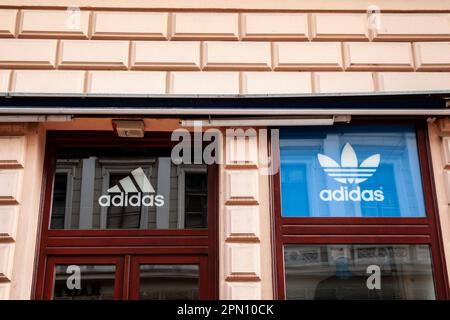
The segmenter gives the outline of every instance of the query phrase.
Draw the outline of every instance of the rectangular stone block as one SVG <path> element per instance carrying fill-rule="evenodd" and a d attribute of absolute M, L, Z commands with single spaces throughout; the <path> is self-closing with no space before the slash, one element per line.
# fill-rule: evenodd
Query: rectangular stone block
<path fill-rule="evenodd" d="M 442 146 L 444 163 L 444 167 L 449 168 L 450 168 L 450 137 L 443 137 L 442 140 Z"/>
<path fill-rule="evenodd" d="M 88 92 L 98 94 L 164 94 L 166 90 L 166 72 L 130 71 L 90 71 L 88 76 L 89 78 L 89 85 Z"/>
<path fill-rule="evenodd" d="M 259 280 L 260 272 L 260 244 L 249 244 L 227 243 L 225 246 L 227 263 L 225 269 L 226 281 L 237 281 L 242 280 L 251 281 L 255 281 Z"/>
<path fill-rule="evenodd" d="M 52 71 L 43 71 L 19 70 L 14 72 L 12 88 L 12 92 L 31 93 L 64 93 L 69 94 L 74 93 L 76 94 L 84 92 L 84 85 L 85 71 L 62 71 L 58 70 Z"/>
<path fill-rule="evenodd" d="M 171 70 L 200 70 L 200 42 L 186 41 L 175 41 L 171 42 L 163 41 L 138 41 L 132 43 L 132 55 L 131 68 L 134 69 Z"/>
<path fill-rule="evenodd" d="M 21 10 L 20 16 L 19 37 L 52 38 L 56 37 L 61 38 L 88 38 L 89 21 L 90 11 L 74 10 Z"/>
<path fill-rule="evenodd" d="M 13 264 L 14 244 L 12 243 L 0 243 L 0 277 L 3 281 L 7 280 L 11 281 L 11 277 Z"/>
<path fill-rule="evenodd" d="M 368 35 L 367 14 L 341 13 L 317 13 L 312 15 L 312 38 L 315 40 L 355 39 L 368 40 L 369 34 Z"/>
<path fill-rule="evenodd" d="M 172 14 L 172 23 L 171 27 L 172 33 L 172 39 L 180 39 L 193 40 L 200 39 L 204 40 L 208 39 L 223 40 L 238 40 L 238 14 L 234 13 L 224 13 L 212 12 L 198 13 L 178 12 Z"/>
<path fill-rule="evenodd" d="M 5 9 L 0 9 L 0 37 L 14 37 L 16 28 L 16 19 L 18 11 L 17 10 Z"/>
<path fill-rule="evenodd" d="M 310 93 L 312 92 L 311 79 L 311 72 L 243 72 L 242 77 L 242 93 L 247 94 L 291 94 Z"/>
<path fill-rule="evenodd" d="M 20 202 L 20 196 L 22 181 L 22 172 L 19 170 L 0 170 L 0 204 L 15 204 Z"/>
<path fill-rule="evenodd" d="M 15 239 L 16 235 L 17 222 L 18 216 L 18 206 L 0 206 L 0 238 L 8 238 Z"/>
<path fill-rule="evenodd" d="M 25 159 L 25 155 L 26 139 L 24 136 L 0 136 L 0 169 L 9 168 L 23 168 Z"/>
<path fill-rule="evenodd" d="M 438 90 L 450 90 L 450 72 L 419 72 L 413 73 L 403 72 L 405 73 L 397 72 L 388 72 L 384 73 L 378 73 L 378 87 L 380 91 L 415 91 Z"/>
<path fill-rule="evenodd" d="M 9 91 L 9 84 L 11 72 L 11 70 L 0 70 L 0 92 L 4 93 Z"/>
<path fill-rule="evenodd" d="M 430 14 L 420 13 L 383 13 L 380 15 L 379 28 L 374 29 L 374 40 L 404 40 L 408 41 L 413 40 L 446 39 L 450 39 L 450 14 L 428 13 Z"/>
<path fill-rule="evenodd" d="M 234 300 L 261 300 L 261 284 L 258 282 L 229 282 L 225 284 L 226 286 L 226 295 L 225 299 Z"/>
<path fill-rule="evenodd" d="M 55 68 L 57 40 L 45 40 L 15 39 L 0 39 L 0 67 L 3 66 L 9 68 L 44 68 L 48 69 Z"/>
<path fill-rule="evenodd" d="M 239 72 L 171 72 L 169 85 L 170 87 L 169 93 L 178 94 L 239 94 Z"/>
<path fill-rule="evenodd" d="M 62 40 L 60 44 L 60 55 L 58 61 L 59 68 L 72 69 L 128 69 L 128 63 L 129 41 L 122 41 L 90 40 L 86 41 L 68 40 Z"/>
<path fill-rule="evenodd" d="M 270 43 L 266 42 L 224 42 L 205 42 L 203 48 L 203 62 L 205 70 L 271 70 L 271 54 Z"/>
<path fill-rule="evenodd" d="M 226 206 L 226 237 L 259 237 L 259 225 L 258 206 Z"/>
<path fill-rule="evenodd" d="M 368 72 L 314 72 L 314 88 L 317 93 L 332 93 L 355 92 L 374 92 L 374 81 L 372 75 L 372 73 Z"/>
<path fill-rule="evenodd" d="M 231 128 L 227 128 L 225 137 L 226 149 L 226 165 L 244 165 L 256 167 L 258 164 L 258 144 L 258 132 L 253 128 L 239 128 L 235 129 Z"/>
<path fill-rule="evenodd" d="M 255 168 L 254 170 L 227 170 L 225 174 L 226 192 L 225 194 L 226 198 L 226 204 L 258 204 L 258 192 L 259 194 L 258 185 L 258 172 Z"/>
<path fill-rule="evenodd" d="M 147 39 L 168 40 L 168 26 L 168 13 L 164 12 L 146 12 L 100 11 L 94 13 L 93 24 L 93 29 L 92 38 L 97 39 Z"/>
<path fill-rule="evenodd" d="M 411 43 L 405 43 L 392 42 L 386 43 L 373 43 L 353 42 L 344 44 L 344 56 L 346 69 L 351 70 L 413 70 L 414 66 L 413 63 Z"/>
<path fill-rule="evenodd" d="M 308 19 L 307 14 L 303 13 L 242 13 L 242 39 L 247 40 L 269 40 L 273 39 L 296 40 L 307 40 L 309 35 L 308 26 Z"/>
<path fill-rule="evenodd" d="M 445 186 L 447 197 L 447 204 L 450 204 L 450 172 L 449 170 L 445 170 L 444 173 L 444 178 Z"/>
<path fill-rule="evenodd" d="M 0 283 L 0 300 L 8 300 L 9 298 L 10 283 Z"/>
<path fill-rule="evenodd" d="M 338 42 L 300 42 L 296 43 L 290 42 L 279 42 L 274 44 L 274 70 L 342 70 L 342 63 L 341 44 Z"/>
<path fill-rule="evenodd" d="M 422 42 L 420 43 L 415 43 L 414 48 L 416 68 L 420 71 L 425 70 L 437 71 L 450 70 L 450 42 Z"/>

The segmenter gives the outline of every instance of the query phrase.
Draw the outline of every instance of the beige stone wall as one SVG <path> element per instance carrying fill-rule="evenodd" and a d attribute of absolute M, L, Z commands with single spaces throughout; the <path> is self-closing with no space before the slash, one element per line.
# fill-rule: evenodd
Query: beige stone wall
<path fill-rule="evenodd" d="M 0 254 L 0 299 L 29 299 L 31 295 L 32 277 L 33 277 L 39 214 L 39 207 L 41 192 L 45 136 L 44 132 L 35 125 L 14 124 L 6 125 L 0 124 Z"/>
<path fill-rule="evenodd" d="M 246 128 L 245 138 L 225 134 L 223 153 L 224 158 L 220 167 L 219 231 L 220 299 L 273 299 L 271 229 L 271 216 L 269 198 L 269 177 L 266 173 L 267 153 L 267 140 L 265 135 L 260 135 L 260 129 Z"/>
<path fill-rule="evenodd" d="M 432 156 L 432 161 L 437 198 L 440 224 L 441 226 L 441 231 L 445 254 L 448 274 L 450 279 L 450 169 L 450 118 L 445 118 L 428 125 L 429 133 L 430 148 Z"/>
<path fill-rule="evenodd" d="M 389 1 L 375 1 L 381 10 L 381 14 L 368 14 L 360 2 L 351 12 L 326 9 L 318 3 L 315 9 L 303 1 L 291 1 L 291 7 L 282 11 L 261 3 L 262 13 L 247 2 L 249 9 L 237 6 L 224 12 L 217 9 L 203 10 L 201 4 L 207 6 L 206 2 L 186 1 L 199 8 L 190 7 L 189 11 L 173 8 L 148 8 L 138 10 L 126 7 L 112 11 L 104 5 L 93 8 L 82 6 L 79 12 L 59 7 L 44 10 L 35 5 L 24 8 L 19 5 L 27 1 L 1 1 L 0 8 L 0 92 L 61 93 L 218 94 L 259 94 L 402 91 L 407 90 L 444 90 L 450 88 L 450 10 L 442 0 L 439 12 L 433 11 L 433 2 L 423 1 L 423 10 L 395 12 L 392 8 L 383 11 Z M 409 8 L 397 5 L 398 10 Z M 342 8 L 349 4 L 342 0 Z"/>

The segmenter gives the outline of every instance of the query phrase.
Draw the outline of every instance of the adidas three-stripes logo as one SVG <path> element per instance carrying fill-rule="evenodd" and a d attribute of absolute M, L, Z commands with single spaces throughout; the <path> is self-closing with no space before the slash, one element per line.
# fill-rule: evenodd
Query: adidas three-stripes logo
<path fill-rule="evenodd" d="M 151 206 L 155 206 L 160 207 L 164 205 L 164 195 L 155 195 L 155 190 L 148 179 L 143 170 L 140 167 L 132 171 L 130 175 L 118 181 L 118 183 L 107 190 L 108 194 L 100 196 L 98 200 L 99 205 L 103 207 L 108 207 L 112 206 L 117 207 L 124 207 L 131 206 L 135 207 L 144 206 L 148 207 Z"/>
<path fill-rule="evenodd" d="M 155 191 L 149 180 L 141 167 L 139 167 L 131 172 L 131 176 L 128 176 L 120 180 L 118 184 L 112 187 L 107 190 L 108 193 L 122 193 L 120 192 L 129 193 L 136 193 L 140 192 L 147 193 L 154 193 Z"/>

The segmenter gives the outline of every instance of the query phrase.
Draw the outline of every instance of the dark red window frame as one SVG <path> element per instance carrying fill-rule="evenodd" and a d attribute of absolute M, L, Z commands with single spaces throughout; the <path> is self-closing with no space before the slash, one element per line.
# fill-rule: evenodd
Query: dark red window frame
<path fill-rule="evenodd" d="M 384 119 L 362 119 L 352 119 L 351 124 L 378 125 L 382 124 L 388 126 L 404 124 L 414 124 L 416 128 L 417 142 L 424 197 L 427 216 L 423 218 L 312 218 L 305 217 L 293 218 L 285 218 L 281 216 L 281 191 L 280 174 L 279 170 L 271 179 L 271 208 L 274 224 L 273 243 L 274 297 L 278 299 L 285 299 L 285 276 L 283 246 L 290 244 L 426 244 L 431 246 L 434 281 L 437 299 L 450 299 L 450 292 L 440 226 L 438 216 L 428 135 L 425 120 L 417 119 L 388 120 Z M 273 159 L 280 164 L 280 149 L 273 148 Z"/>
<path fill-rule="evenodd" d="M 104 259 L 118 261 L 116 274 L 122 274 L 124 278 L 116 279 L 116 298 L 131 299 L 130 292 L 136 292 L 136 282 L 131 266 L 138 257 L 150 263 L 154 257 L 154 263 L 171 263 L 178 264 L 188 261 L 199 261 L 200 275 L 208 281 L 202 281 L 199 293 L 199 298 L 212 299 L 218 299 L 218 165 L 208 165 L 208 228 L 204 230 L 186 229 L 180 230 L 52 230 L 48 228 L 51 214 L 52 195 L 56 162 L 56 152 L 58 148 L 103 147 L 150 147 L 171 149 L 177 142 L 171 141 L 171 132 L 156 132 L 146 133 L 145 138 L 135 139 L 120 138 L 110 132 L 88 131 L 48 131 L 47 139 L 42 191 L 42 196 L 39 236 L 39 245 L 37 255 L 37 267 L 34 278 L 34 299 L 45 299 L 51 297 L 52 283 L 50 287 L 48 282 L 52 280 L 51 271 L 47 268 L 55 262 L 73 261 L 87 262 L 91 264 L 106 264 Z"/>

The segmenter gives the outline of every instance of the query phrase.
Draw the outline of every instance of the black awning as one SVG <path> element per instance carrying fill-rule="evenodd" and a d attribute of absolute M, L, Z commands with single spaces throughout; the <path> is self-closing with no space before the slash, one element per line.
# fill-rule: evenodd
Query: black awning
<path fill-rule="evenodd" d="M 335 110 L 354 110 L 360 113 L 366 110 L 385 110 L 387 114 L 393 114 L 388 110 L 419 110 L 432 112 L 447 110 L 450 103 L 450 92 L 433 92 L 381 93 L 346 95 L 313 94 L 307 95 L 271 95 L 245 96 L 241 95 L 223 96 L 182 96 L 170 95 L 162 96 L 140 95 L 73 95 L 69 96 L 61 95 L 36 95 L 20 94 L 0 96 L 0 114 L 44 114 L 65 114 L 70 113 L 79 114 L 124 114 L 128 111 L 132 114 L 158 114 L 158 111 L 168 111 L 162 114 L 177 113 L 186 115 L 191 112 L 197 114 L 220 114 L 222 110 L 227 110 L 227 114 L 235 113 L 239 114 L 252 113 L 255 109 L 261 114 L 271 115 L 281 110 L 296 111 L 308 110 L 311 114 L 315 110 L 323 112 Z"/>

